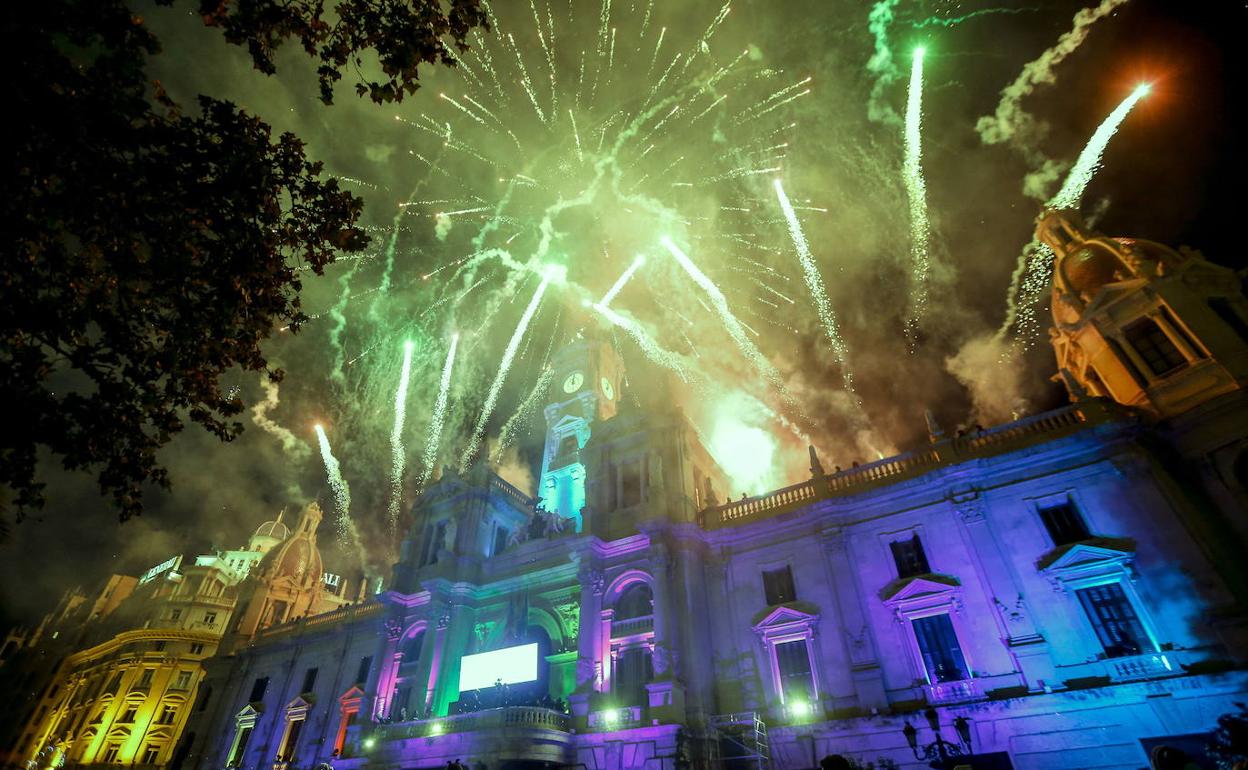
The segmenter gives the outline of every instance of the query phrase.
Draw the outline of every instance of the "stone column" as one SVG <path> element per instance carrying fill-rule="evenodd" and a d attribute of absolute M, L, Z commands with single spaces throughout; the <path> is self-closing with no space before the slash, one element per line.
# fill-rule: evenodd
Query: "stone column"
<path fill-rule="evenodd" d="M 575 716 L 581 720 L 587 718 L 589 693 L 601 690 L 602 684 L 602 659 L 601 622 L 602 598 L 605 587 L 605 576 L 600 569 L 584 566 L 577 572 L 581 588 L 580 597 L 579 631 L 577 641 L 576 688 L 568 700 Z"/>
<path fill-rule="evenodd" d="M 976 574 L 994 607 L 998 626 L 1007 649 L 1026 685 L 1033 691 L 1054 683 L 1056 674 L 1048 644 L 1035 625 L 1019 584 L 1009 567 L 986 516 L 986 504 L 978 492 L 967 495 L 952 495 L 950 501 L 961 523 Z"/>
<path fill-rule="evenodd" d="M 388 716 L 402 654 L 397 648 L 402 631 L 402 622 L 397 618 L 391 617 L 386 620 L 383 626 L 383 631 L 385 638 L 380 657 L 377 662 L 379 672 L 374 709 L 374 718 L 379 719 Z"/>
<path fill-rule="evenodd" d="M 859 706 L 865 709 L 887 707 L 887 697 L 869 616 L 861 604 L 862 596 L 857 583 L 854 566 L 850 559 L 843 529 L 823 532 L 821 540 L 830 581 L 834 589 L 848 643 L 851 674 Z"/>
<path fill-rule="evenodd" d="M 654 673 L 656 679 L 666 678 L 670 674 L 673 678 L 679 675 L 676 671 L 670 671 L 673 665 L 672 653 L 676 645 L 672 632 L 676 625 L 676 618 L 673 613 L 670 574 L 672 563 L 672 555 L 670 550 L 664 543 L 653 543 L 651 551 L 651 568 L 654 591 L 653 601 L 654 633 L 654 646 L 655 652 L 653 657 Z"/>

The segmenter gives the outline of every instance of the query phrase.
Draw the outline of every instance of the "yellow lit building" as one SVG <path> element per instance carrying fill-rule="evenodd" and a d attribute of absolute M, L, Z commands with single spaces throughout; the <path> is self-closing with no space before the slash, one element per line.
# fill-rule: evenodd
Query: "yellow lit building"
<path fill-rule="evenodd" d="M 97 598 L 73 591 L 20 654 L 4 674 L 14 677 L 0 682 L 0 689 L 13 688 L 17 705 L 27 709 L 0 716 L 7 762 L 29 768 L 80 767 L 118 764 L 156 768 L 169 764 L 177 752 L 182 731 L 195 704 L 206 704 L 212 696 L 209 687 L 200 692 L 204 660 L 213 656 L 225 635 L 254 633 L 257 629 L 301 615 L 325 613 L 348 603 L 345 579 L 322 572 L 314 532 L 321 515 L 315 503 L 304 510 L 293 529 L 279 519 L 262 523 L 243 548 L 199 556 L 186 566 L 182 556 L 171 557 L 137 578 L 114 575 Z"/>

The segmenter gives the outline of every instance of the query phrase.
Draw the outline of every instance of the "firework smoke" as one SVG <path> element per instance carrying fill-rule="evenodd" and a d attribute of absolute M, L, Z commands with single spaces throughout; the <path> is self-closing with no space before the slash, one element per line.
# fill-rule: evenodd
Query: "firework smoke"
<path fill-rule="evenodd" d="M 1056 81 L 1055 68 L 1085 41 L 1093 24 L 1127 2 L 1127 0 L 1103 0 L 1098 5 L 1082 9 L 1075 14 L 1072 28 L 1058 39 L 1057 43 L 1025 66 L 1017 78 L 1001 92 L 1001 99 L 993 115 L 981 117 L 975 126 L 984 144 L 1007 144 L 1021 155 L 1033 170 L 1024 181 L 1024 194 L 1043 201 L 1062 172 L 1064 164 L 1047 157 L 1039 147 L 1048 127 L 1022 108 L 1022 100 L 1042 85 L 1053 85 Z"/>
<path fill-rule="evenodd" d="M 299 460 L 306 459 L 310 454 L 310 448 L 290 431 L 270 418 L 268 414 L 279 406 L 280 400 L 279 384 L 268 377 L 261 377 L 261 384 L 265 392 L 265 398 L 254 405 L 251 411 L 253 423 L 266 432 L 278 439 L 284 452 L 294 459 Z"/>

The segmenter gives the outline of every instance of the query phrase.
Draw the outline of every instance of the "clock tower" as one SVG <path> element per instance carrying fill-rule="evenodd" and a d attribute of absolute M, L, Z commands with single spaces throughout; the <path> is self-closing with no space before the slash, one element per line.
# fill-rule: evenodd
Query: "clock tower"
<path fill-rule="evenodd" d="M 585 504 L 585 467 L 579 454 L 590 437 L 592 423 L 609 419 L 615 415 L 623 384 L 624 370 L 622 361 L 610 343 L 589 337 L 579 336 L 557 353 L 553 359 L 554 375 L 551 399 L 544 411 L 547 427 L 540 483 L 538 493 L 546 509 L 574 521 L 578 533 L 582 527 L 582 509 Z"/>

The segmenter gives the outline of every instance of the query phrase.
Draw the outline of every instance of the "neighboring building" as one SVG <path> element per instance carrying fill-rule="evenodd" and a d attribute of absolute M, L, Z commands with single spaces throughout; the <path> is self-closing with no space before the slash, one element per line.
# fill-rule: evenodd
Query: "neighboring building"
<path fill-rule="evenodd" d="M 417 500 L 391 589 L 363 604 L 244 636 L 209 668 L 214 702 L 197 716 L 185 769 L 441 768 L 454 759 L 495 769 L 573 766 L 607 770 L 661 766 L 806 768 L 835 752 L 880 766 L 913 767 L 937 735 L 974 755 L 974 768 L 1141 768 L 1158 741 L 1191 747 L 1248 693 L 1248 544 L 1248 310 L 1234 272 L 1156 244 L 1091 235 L 1071 213 L 1048 213 L 1038 233 L 1056 254 L 1054 348 L 1074 405 L 998 427 L 945 437 L 933 424 L 930 446 L 849 470 L 827 473 L 811 451 L 811 479 L 759 497 L 720 503 L 729 483 L 679 409 L 618 404 L 623 367 L 609 345 L 581 340 L 559 353 L 540 482 L 543 507 L 481 465 L 462 476 L 449 470 Z"/>
<path fill-rule="evenodd" d="M 6 764 L 15 766 L 33 760 L 37 766 L 138 765 L 158 768 L 170 763 L 194 702 L 206 703 L 212 693 L 200 687 L 204 660 L 214 655 L 223 636 L 233 630 L 283 622 L 298 614 L 325 612 L 345 604 L 340 588 L 323 586 L 314 530 L 321 514 L 314 504 L 305 510 L 294 533 L 280 519 L 263 523 L 242 549 L 197 556 L 190 567 L 177 554 L 136 578 L 115 574 L 96 598 L 72 591 L 0 673 L 0 689 L 12 694 L 0 719 Z M 296 569 L 286 569 L 286 557 L 293 552 L 314 561 L 315 577 L 291 580 L 299 568 L 299 558 L 292 559 Z"/>

